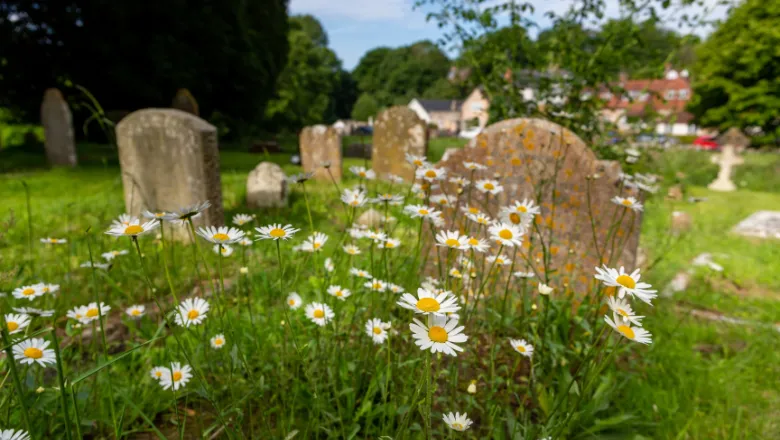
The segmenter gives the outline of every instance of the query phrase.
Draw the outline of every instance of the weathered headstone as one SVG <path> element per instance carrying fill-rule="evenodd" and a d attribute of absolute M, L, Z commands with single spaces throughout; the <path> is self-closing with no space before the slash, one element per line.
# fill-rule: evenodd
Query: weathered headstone
<path fill-rule="evenodd" d="M 673 233 L 678 234 L 690 230 L 692 225 L 692 219 L 689 213 L 681 211 L 674 211 L 672 214 L 671 225 L 671 229 Z"/>
<path fill-rule="evenodd" d="M 723 134 L 717 138 L 717 143 L 720 145 L 730 145 L 734 147 L 738 152 L 750 145 L 750 140 L 738 127 L 732 127 Z"/>
<path fill-rule="evenodd" d="M 184 88 L 178 90 L 172 101 L 171 107 L 191 114 L 199 117 L 199 107 L 197 102 L 193 96 L 188 89 Z"/>
<path fill-rule="evenodd" d="M 474 178 L 490 178 L 497 176 L 504 188 L 503 192 L 490 196 L 488 205 L 493 216 L 498 212 L 499 208 L 524 199 L 535 199 L 541 193 L 541 214 L 536 216 L 537 225 L 543 233 L 546 248 L 551 256 L 550 267 L 562 276 L 563 283 L 572 286 L 584 286 L 592 282 L 594 269 L 607 261 L 612 245 L 606 241 L 611 225 L 623 216 L 623 221 L 614 234 L 614 250 L 616 257 L 611 263 L 613 267 L 622 265 L 631 270 L 635 267 L 642 215 L 613 204 L 610 199 L 618 194 L 621 170 L 619 163 L 612 161 L 600 161 L 589 147 L 571 131 L 549 121 L 537 119 L 510 119 L 489 126 L 465 148 L 451 154 L 442 164 L 448 170 L 448 175 L 469 176 L 470 172 L 463 165 L 464 161 L 481 163 L 489 168 Z M 521 250 L 538 266 L 536 271 L 543 271 L 544 261 L 538 234 L 532 227 L 533 244 L 529 241 Z M 472 206 L 483 207 L 487 197 L 476 191 L 471 191 Z M 598 246 L 594 242 L 594 233 L 591 228 L 591 213 L 594 221 Z M 517 263 L 523 268 L 526 263 L 517 256 Z M 450 184 L 447 192 L 452 195 L 456 189 Z M 551 227 L 553 242 L 548 242 Z M 640 198 L 639 194 L 632 192 L 633 196 Z"/>
<path fill-rule="evenodd" d="M 301 159 L 304 172 L 314 172 L 314 178 L 324 180 L 330 180 L 328 170 L 336 181 L 340 181 L 342 176 L 342 152 L 341 137 L 336 129 L 332 127 L 323 125 L 307 126 L 301 132 L 299 136 Z M 329 164 L 329 170 L 322 167 L 324 162 Z"/>
<path fill-rule="evenodd" d="M 116 128 L 117 140 L 123 183 L 126 209 L 129 214 L 138 215 L 144 209 L 172 211 L 208 200 L 212 204 L 196 222 L 207 225 L 220 225 L 224 223 L 217 137 L 216 128 L 198 117 L 175 109 L 152 109 L 137 110 L 120 121 Z"/>
<path fill-rule="evenodd" d="M 260 162 L 249 174 L 247 181 L 247 204 L 251 209 L 274 207 L 286 207 L 288 194 L 287 188 L 286 175 L 280 166 L 271 162 Z"/>
<path fill-rule="evenodd" d="M 372 155 L 372 166 L 377 176 L 383 178 L 391 174 L 398 175 L 411 182 L 414 178 L 414 167 L 407 163 L 405 158 L 406 154 L 421 156 L 426 156 L 427 152 L 426 123 L 412 110 L 404 106 L 395 106 L 384 111 L 379 114 L 374 124 Z"/>
<path fill-rule="evenodd" d="M 679 201 L 682 200 L 683 196 L 682 185 L 678 184 L 677 184 L 670 187 L 669 188 L 667 192 L 667 197 L 671 200 Z"/>
<path fill-rule="evenodd" d="M 60 91 L 55 88 L 46 89 L 41 107 L 41 121 L 44 129 L 45 149 L 48 161 L 52 166 L 68 166 L 73 167 L 77 165 L 77 160 L 72 115 L 68 105 Z"/>
<path fill-rule="evenodd" d="M 780 211 L 758 211 L 742 221 L 734 227 L 733 232 L 743 235 L 761 238 L 775 238 L 780 239 Z"/>
<path fill-rule="evenodd" d="M 742 158 L 737 155 L 735 146 L 728 144 L 730 145 L 723 145 L 720 154 L 711 158 L 712 162 L 718 164 L 720 168 L 716 179 L 708 185 L 708 188 L 715 191 L 728 192 L 736 190 L 736 186 L 731 179 L 732 169 L 734 166 L 742 164 L 744 162 Z"/>

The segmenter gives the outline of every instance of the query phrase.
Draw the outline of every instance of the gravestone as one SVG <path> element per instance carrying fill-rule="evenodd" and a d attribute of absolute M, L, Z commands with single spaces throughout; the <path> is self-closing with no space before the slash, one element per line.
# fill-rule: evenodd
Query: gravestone
<path fill-rule="evenodd" d="M 505 190 L 488 198 L 476 191 L 471 192 L 471 206 L 483 207 L 486 201 L 493 216 L 503 207 L 526 198 L 537 200 L 537 194 L 541 194 L 541 214 L 536 216 L 537 225 L 543 233 L 551 259 L 549 268 L 561 275 L 563 286 L 584 287 L 593 282 L 594 267 L 607 263 L 608 249 L 601 261 L 594 241 L 589 206 L 593 217 L 600 251 L 607 247 L 605 239 L 612 224 L 626 214 L 616 231 L 615 258 L 611 263 L 612 267 L 622 265 L 631 270 L 635 268 L 642 215 L 612 203 L 611 198 L 619 194 L 621 169 L 620 164 L 614 161 L 600 161 L 589 147 L 571 131 L 546 120 L 521 118 L 502 121 L 486 128 L 464 148 L 451 154 L 442 164 L 447 170 L 449 176 L 470 176 L 470 171 L 463 166 L 463 161 L 476 162 L 485 165 L 487 169 L 476 174 L 475 179 L 496 177 Z M 521 250 L 536 264 L 537 274 L 544 271 L 544 261 L 538 234 L 534 229 L 530 234 L 534 240 L 527 240 Z M 525 261 L 518 254 L 516 270 L 527 270 Z M 627 193 L 624 188 L 623 196 L 631 195 L 642 200 L 634 188 Z M 453 184 L 447 184 L 447 193 L 454 194 L 456 189 Z M 445 210 L 447 225 L 452 214 Z M 547 238 L 553 228 L 553 243 Z M 590 205 L 587 193 L 590 186 Z"/>
<path fill-rule="evenodd" d="M 374 124 L 372 155 L 372 166 L 377 176 L 383 178 L 391 174 L 399 176 L 410 182 L 414 179 L 414 167 L 406 162 L 406 154 L 421 156 L 426 156 L 427 152 L 426 123 L 412 110 L 404 106 L 395 106 L 384 111 L 379 114 Z"/>
<path fill-rule="evenodd" d="M 327 162 L 331 165 L 329 169 L 330 173 L 336 181 L 340 181 L 342 176 L 342 152 L 341 137 L 335 128 L 323 125 L 307 126 L 301 132 L 299 138 L 300 146 L 301 160 L 304 172 L 314 172 L 314 178 L 322 180 L 330 180 L 330 176 L 327 169 L 323 168 L 323 163 Z"/>
<path fill-rule="evenodd" d="M 733 232 L 747 236 L 762 238 L 773 238 L 780 239 L 780 211 L 758 211 L 742 221 L 734 227 Z"/>
<path fill-rule="evenodd" d="M 193 96 L 188 89 L 184 88 L 178 90 L 172 101 L 171 107 L 191 114 L 199 117 L 199 107 L 197 102 Z"/>
<path fill-rule="evenodd" d="M 743 163 L 743 159 L 736 154 L 736 146 L 730 144 L 722 146 L 720 154 L 711 158 L 712 162 L 720 166 L 716 180 L 708 185 L 709 189 L 722 192 L 730 192 L 736 190 L 736 186 L 731 179 L 732 168 Z"/>
<path fill-rule="evenodd" d="M 671 229 L 674 234 L 678 234 L 684 232 L 690 231 L 692 224 L 692 218 L 690 214 L 686 212 L 680 211 L 675 211 L 672 213 L 671 224 Z"/>
<path fill-rule="evenodd" d="M 208 200 L 212 205 L 194 222 L 206 225 L 224 225 L 217 134 L 216 128 L 198 117 L 176 109 L 159 109 L 151 108 L 135 111 L 120 121 L 116 128 L 117 142 L 123 182 L 126 212 L 138 216 L 144 209 L 172 211 Z"/>
<path fill-rule="evenodd" d="M 288 194 L 287 189 L 286 175 L 280 166 L 271 162 L 260 162 L 249 174 L 247 181 L 247 206 L 253 209 L 275 207 L 283 207 L 287 206 L 287 198 Z"/>
<path fill-rule="evenodd" d="M 77 163 L 72 115 L 68 105 L 60 91 L 55 88 L 46 89 L 41 107 L 41 120 L 44 131 L 46 156 L 49 163 L 53 166 L 64 166 L 75 167 Z"/>
<path fill-rule="evenodd" d="M 732 127 L 723 134 L 717 138 L 717 143 L 720 145 L 730 145 L 734 147 L 738 152 L 740 152 L 750 145 L 750 140 L 738 127 Z"/>

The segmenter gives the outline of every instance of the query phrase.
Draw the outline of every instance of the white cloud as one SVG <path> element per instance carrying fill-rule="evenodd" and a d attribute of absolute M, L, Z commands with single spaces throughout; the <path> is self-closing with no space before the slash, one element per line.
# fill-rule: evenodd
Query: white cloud
<path fill-rule="evenodd" d="M 290 0 L 290 12 L 294 14 L 308 13 L 316 16 L 353 19 L 363 21 L 401 20 L 420 13 L 413 11 L 413 3 L 408 0 Z"/>

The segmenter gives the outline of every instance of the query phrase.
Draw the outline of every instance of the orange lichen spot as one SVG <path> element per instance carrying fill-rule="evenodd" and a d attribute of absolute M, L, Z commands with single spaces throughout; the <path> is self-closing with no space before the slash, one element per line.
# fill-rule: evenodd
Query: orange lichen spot
<path fill-rule="evenodd" d="M 510 161 L 511 165 L 516 166 L 518 166 L 522 164 L 522 160 L 520 158 L 516 157 L 512 157 Z"/>
<path fill-rule="evenodd" d="M 573 272 L 576 266 L 572 263 L 567 263 L 564 267 L 566 272 Z"/>
<path fill-rule="evenodd" d="M 550 252 L 552 256 L 556 256 L 558 254 L 559 248 L 558 246 L 551 246 L 550 248 Z"/>
<path fill-rule="evenodd" d="M 567 169 L 565 170 L 564 171 L 565 175 L 569 178 L 573 176 L 573 171 L 571 169 Z"/>

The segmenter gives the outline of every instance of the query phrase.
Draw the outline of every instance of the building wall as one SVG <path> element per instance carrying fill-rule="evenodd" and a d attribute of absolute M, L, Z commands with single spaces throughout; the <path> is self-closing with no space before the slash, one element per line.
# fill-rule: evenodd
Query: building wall
<path fill-rule="evenodd" d="M 421 119 L 427 123 L 431 123 L 431 116 L 415 98 L 407 106 L 414 111 Z"/>
<path fill-rule="evenodd" d="M 675 123 L 669 124 L 663 123 L 659 123 L 656 127 L 656 133 L 661 134 L 679 136 L 692 135 L 696 135 L 698 132 L 696 125 L 692 124 L 680 123 Z"/>
<path fill-rule="evenodd" d="M 489 102 L 479 88 L 477 88 L 470 94 L 462 104 L 461 113 L 461 129 L 465 128 L 467 122 L 475 118 L 479 119 L 479 127 L 483 128 L 487 125 L 489 106 Z"/>
<path fill-rule="evenodd" d="M 457 111 L 449 111 L 445 112 L 430 112 L 430 122 L 436 125 L 438 129 L 454 133 L 458 132 L 460 128 L 461 113 Z"/>

